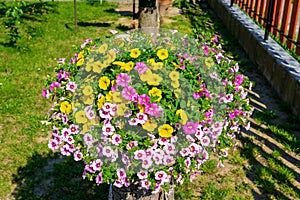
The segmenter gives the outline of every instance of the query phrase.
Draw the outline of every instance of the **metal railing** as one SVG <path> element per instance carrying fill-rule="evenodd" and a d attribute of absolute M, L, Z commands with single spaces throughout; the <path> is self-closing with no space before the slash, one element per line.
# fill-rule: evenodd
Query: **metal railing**
<path fill-rule="evenodd" d="M 265 32 L 264 39 L 267 40 L 270 33 L 271 34 L 278 38 L 281 43 L 286 45 L 287 48 L 293 51 L 295 47 L 296 54 L 300 55 L 300 7 L 300 0 L 231 0 L 231 7 L 234 3 L 237 5 L 243 10 L 252 18 L 258 23 L 265 27 Z"/>

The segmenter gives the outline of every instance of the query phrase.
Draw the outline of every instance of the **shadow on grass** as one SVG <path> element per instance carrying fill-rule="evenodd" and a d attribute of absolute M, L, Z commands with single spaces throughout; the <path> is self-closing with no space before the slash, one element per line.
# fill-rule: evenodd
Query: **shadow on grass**
<path fill-rule="evenodd" d="M 111 8 L 112 9 L 106 9 L 105 12 L 110 13 L 116 14 L 116 13 L 121 15 L 122 16 L 133 16 L 133 11 L 131 10 L 126 10 L 122 11 Z"/>
<path fill-rule="evenodd" d="M 92 26 L 97 27 L 110 27 L 111 25 L 111 23 L 101 22 L 78 22 L 78 25 L 84 27 Z"/>
<path fill-rule="evenodd" d="M 18 173 L 13 178 L 13 184 L 18 185 L 12 194 L 15 199 L 22 199 L 26 200 L 33 199 L 69 200 L 80 199 L 88 200 L 101 199 L 107 199 L 108 195 L 109 185 L 103 184 L 97 186 L 96 183 L 91 181 L 82 179 L 82 174 L 84 166 L 82 162 L 76 162 L 70 157 L 62 158 L 57 155 L 42 155 L 36 154 L 28 159 L 27 165 L 18 169 Z"/>
<path fill-rule="evenodd" d="M 251 191 L 254 199 L 300 199 L 300 182 L 299 166 L 300 160 L 298 155 L 294 156 L 298 151 L 295 145 L 299 147 L 300 143 L 296 139 L 297 145 L 293 140 L 289 140 L 287 136 L 275 134 L 275 132 L 271 133 L 268 129 L 262 129 L 258 126 L 253 126 L 253 131 L 244 131 L 242 136 L 238 139 L 242 142 L 243 146 L 240 151 L 243 158 L 248 161 L 249 166 L 244 166 L 244 170 L 248 179 L 255 185 Z M 215 34 L 221 36 L 220 38 L 223 50 L 233 59 L 237 61 L 241 64 L 241 71 L 251 75 L 250 80 L 254 77 L 251 73 L 257 73 L 257 76 L 263 77 L 257 70 L 253 69 L 254 65 L 250 62 L 242 48 L 238 43 L 229 30 L 223 25 L 221 21 L 209 7 L 205 1 L 199 4 L 190 4 L 184 8 L 184 12 L 187 16 L 194 30 L 195 35 L 201 35 L 210 39 Z M 285 147 L 285 143 L 289 143 L 294 150 L 291 152 L 287 151 Z M 263 108 L 256 104 L 252 105 L 258 107 L 257 112 L 263 112 Z M 265 126 L 271 125 L 273 124 L 268 122 Z M 262 99 L 257 99 L 257 102 L 261 102 Z M 252 66 L 252 68 L 247 68 L 247 65 Z M 263 87 L 259 86 L 263 90 L 259 92 L 264 92 Z M 273 117 L 268 115 L 271 113 L 267 113 L 267 117 Z M 263 116 L 263 120 L 266 120 L 266 116 Z"/>

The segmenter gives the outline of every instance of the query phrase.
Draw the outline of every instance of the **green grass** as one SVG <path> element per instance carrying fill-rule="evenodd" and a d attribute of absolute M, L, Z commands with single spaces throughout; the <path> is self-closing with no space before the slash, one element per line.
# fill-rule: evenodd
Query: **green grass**
<path fill-rule="evenodd" d="M 71 158 L 62 158 L 57 154 L 52 153 L 48 150 L 47 143 L 50 136 L 49 130 L 40 123 L 50 106 L 49 101 L 43 99 L 41 94 L 47 74 L 52 74 L 57 60 L 62 57 L 71 58 L 75 52 L 75 48 L 89 38 L 98 38 L 103 39 L 107 36 L 110 29 L 124 30 L 129 28 L 116 23 L 120 15 L 111 11 L 118 5 L 105 3 L 103 5 L 78 2 L 78 33 L 74 32 L 73 17 L 73 3 L 51 2 L 43 4 L 50 9 L 41 15 L 38 11 L 30 18 L 25 20 L 24 24 L 30 24 L 34 27 L 32 38 L 25 37 L 18 43 L 20 49 L 8 46 L 3 26 L 0 27 L 0 83 L 3 83 L 0 87 L 0 175 L 0 199 L 107 199 L 108 185 L 97 186 L 92 182 L 82 179 L 83 163 L 73 161 Z M 261 192 L 257 196 L 261 199 L 288 199 L 288 195 L 295 199 L 299 198 L 300 191 L 292 183 L 295 179 L 300 180 L 296 173 L 279 160 L 285 150 L 275 150 L 270 154 L 266 153 L 260 146 L 254 143 L 257 139 L 254 135 L 245 137 L 239 136 L 240 145 L 236 150 L 231 152 L 224 168 L 216 168 L 217 161 L 213 160 L 204 164 L 202 168 L 203 173 L 197 177 L 194 182 L 179 186 L 175 190 L 176 199 L 230 199 L 235 200 L 254 199 L 254 187 Z M 249 60 L 242 57 L 243 53 L 238 43 L 204 3 L 199 6 L 192 6 L 185 9 L 187 14 L 172 18 L 175 22 L 164 24 L 163 28 L 177 29 L 181 32 L 191 34 L 202 34 L 208 36 L 219 35 L 227 55 L 239 62 L 243 71 L 257 72 Z M 265 110 L 259 118 L 262 124 L 268 125 L 269 129 L 265 134 L 272 134 L 282 144 L 290 144 L 292 152 L 298 152 L 299 141 L 293 137 L 293 131 L 297 129 L 298 120 L 291 116 L 292 121 L 283 121 L 275 127 L 272 121 L 275 117 L 271 110 Z M 3 21 L 4 4 L 0 4 L 0 25 Z M 38 8 L 34 3 L 32 7 Z M 283 108 L 288 112 L 287 106 Z"/>
<path fill-rule="evenodd" d="M 23 38 L 18 44 L 25 48 L 17 49 L 7 45 L 8 39 L 4 33 L 4 27 L 0 27 L 0 81 L 2 85 L 0 88 L 0 140 L 2 148 L 0 150 L 0 199 L 5 198 L 18 185 L 12 184 L 12 176 L 18 174 L 18 168 L 24 167 L 32 173 L 35 173 L 34 169 L 27 168 L 28 163 L 33 162 L 35 158 L 34 155 L 40 155 L 43 163 L 46 163 L 48 152 L 47 141 L 50 137 L 49 132 L 40 122 L 44 117 L 50 107 L 49 101 L 42 99 L 41 92 L 48 74 L 53 74 L 56 61 L 60 58 L 64 57 L 71 58 L 75 52 L 75 47 L 81 44 L 88 38 L 99 38 L 104 39 L 109 33 L 109 29 L 116 29 L 117 24 L 113 23 L 121 16 L 119 14 L 110 12 L 118 5 L 105 3 L 100 6 L 79 2 L 77 6 L 78 24 L 78 32 L 75 34 L 73 22 L 73 2 L 59 3 L 50 3 L 45 3 L 45 5 L 51 8 L 49 12 L 42 15 L 37 15 L 33 14 L 31 18 L 37 18 L 41 19 L 40 21 L 29 19 L 23 21 L 24 24 L 31 23 L 37 31 L 35 36 L 29 40 Z M 0 4 L 0 10 L 4 13 L 5 7 L 7 4 Z M 2 12 L 0 20 L 2 25 L 4 19 Z"/>

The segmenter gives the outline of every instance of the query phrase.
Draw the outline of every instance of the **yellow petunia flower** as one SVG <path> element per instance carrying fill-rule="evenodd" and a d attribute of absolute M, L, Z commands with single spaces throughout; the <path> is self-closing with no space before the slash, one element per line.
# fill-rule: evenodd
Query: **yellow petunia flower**
<path fill-rule="evenodd" d="M 107 59 L 106 59 L 105 63 L 110 64 L 116 59 L 116 52 L 113 50 L 109 50 L 107 55 Z"/>
<path fill-rule="evenodd" d="M 162 62 L 159 62 L 151 64 L 152 69 L 155 70 L 161 70 L 163 67 L 163 63 Z"/>
<path fill-rule="evenodd" d="M 142 125 L 143 129 L 145 129 L 147 131 L 152 132 L 156 129 L 157 125 L 157 123 L 155 121 L 149 120 L 144 124 Z"/>
<path fill-rule="evenodd" d="M 148 60 L 147 59 L 147 63 L 149 63 L 151 65 L 157 62 L 154 61 L 156 60 L 152 58 Z"/>
<path fill-rule="evenodd" d="M 147 81 L 147 82 L 149 85 L 158 86 L 162 80 L 162 79 L 159 75 L 155 74 L 151 74 L 153 75 L 149 77 Z"/>
<path fill-rule="evenodd" d="M 133 69 L 134 65 L 135 64 L 131 61 L 127 62 L 123 67 L 121 67 L 122 70 L 129 71 Z"/>
<path fill-rule="evenodd" d="M 83 124 L 87 122 L 88 121 L 86 115 L 85 111 L 79 111 L 75 113 L 75 119 L 76 123 Z"/>
<path fill-rule="evenodd" d="M 111 91 L 107 94 L 106 94 L 105 98 L 107 102 L 110 102 L 112 99 L 112 91 Z"/>
<path fill-rule="evenodd" d="M 100 89 L 105 90 L 107 90 L 109 85 L 110 85 L 110 79 L 106 76 L 104 76 L 99 79 L 99 84 L 98 84 Z"/>
<path fill-rule="evenodd" d="M 179 81 L 173 81 L 171 84 L 172 87 L 174 88 L 178 88 L 180 85 Z"/>
<path fill-rule="evenodd" d="M 69 114 L 72 110 L 72 105 L 67 101 L 63 101 L 65 102 L 62 102 L 60 107 L 60 111 L 66 114 Z"/>
<path fill-rule="evenodd" d="M 99 61 L 97 61 L 92 64 L 93 72 L 97 73 L 101 73 L 104 68 L 105 70 L 106 65 L 103 63 Z"/>
<path fill-rule="evenodd" d="M 119 116 L 123 116 L 126 110 L 126 105 L 124 104 L 118 104 L 117 109 L 117 115 Z"/>
<path fill-rule="evenodd" d="M 101 45 L 96 51 L 99 53 L 103 54 L 107 51 L 108 47 L 109 46 L 105 43 Z"/>
<path fill-rule="evenodd" d="M 88 85 L 89 86 L 85 86 L 83 90 L 83 94 L 86 96 L 90 96 L 93 92 L 93 88 L 92 87 Z"/>
<path fill-rule="evenodd" d="M 88 133 L 86 132 L 90 131 L 91 126 L 92 126 L 96 125 L 96 121 L 97 120 L 94 119 L 90 120 L 86 123 L 83 124 L 82 129 L 82 133 Z"/>
<path fill-rule="evenodd" d="M 84 62 L 84 58 L 81 58 L 81 59 L 77 61 L 76 65 L 78 66 L 82 66 Z"/>
<path fill-rule="evenodd" d="M 126 64 L 124 62 L 120 61 L 115 61 L 111 64 L 116 65 L 119 67 L 124 67 Z"/>
<path fill-rule="evenodd" d="M 88 73 L 89 72 L 91 71 L 93 67 L 92 66 L 94 63 L 94 58 L 91 58 L 91 60 L 90 58 L 86 64 L 85 69 Z"/>
<path fill-rule="evenodd" d="M 178 81 L 179 77 L 180 77 L 179 72 L 175 71 L 173 71 L 169 73 L 169 76 L 172 81 Z"/>
<path fill-rule="evenodd" d="M 83 96 L 82 99 L 83 103 L 88 105 L 93 104 L 94 100 L 94 95 L 91 95 L 87 96 Z"/>
<path fill-rule="evenodd" d="M 188 116 L 187 116 L 185 111 L 181 109 L 180 109 L 176 111 L 176 116 L 177 114 L 180 118 L 179 122 L 184 125 L 185 124 L 186 124 L 188 120 Z"/>
<path fill-rule="evenodd" d="M 160 101 L 162 97 L 162 91 L 159 89 L 155 87 L 154 86 L 151 90 L 150 89 L 148 93 L 150 96 L 157 97 L 159 97 L 154 101 Z"/>
<path fill-rule="evenodd" d="M 148 81 L 149 79 L 152 75 L 152 72 L 149 68 L 145 73 L 141 74 L 140 75 L 140 79 L 144 82 Z"/>
<path fill-rule="evenodd" d="M 98 109 L 102 108 L 102 107 L 106 101 L 105 100 L 105 96 L 101 96 L 98 100 L 97 103 Z"/>
<path fill-rule="evenodd" d="M 138 104 L 139 111 L 142 113 L 146 112 L 145 111 L 145 106 L 140 104 Z"/>
<path fill-rule="evenodd" d="M 168 58 L 168 51 L 165 49 L 161 49 L 157 51 L 157 56 L 158 56 L 160 60 L 164 60 Z"/>
<path fill-rule="evenodd" d="M 174 62 L 171 63 L 173 64 L 175 69 L 179 69 L 180 68 L 179 65 Z"/>
<path fill-rule="evenodd" d="M 212 67 L 214 64 L 214 60 L 213 59 L 209 57 L 210 58 L 206 58 L 204 62 L 205 62 L 205 64 L 207 67 L 208 68 Z"/>
<path fill-rule="evenodd" d="M 84 62 L 84 51 L 80 51 L 80 52 L 77 57 L 77 61 L 76 65 L 78 66 L 82 66 Z"/>
<path fill-rule="evenodd" d="M 134 48 L 136 49 L 132 49 L 130 52 L 130 57 L 132 58 L 136 58 L 140 56 L 141 52 L 138 48 Z"/>
<path fill-rule="evenodd" d="M 122 97 L 120 92 L 113 92 L 112 95 L 112 103 L 120 103 L 124 101 L 124 99 Z"/>
<path fill-rule="evenodd" d="M 158 129 L 159 136 L 166 138 L 168 138 L 172 136 L 172 134 L 174 131 L 173 127 L 168 124 L 163 124 L 165 125 L 161 125 Z"/>

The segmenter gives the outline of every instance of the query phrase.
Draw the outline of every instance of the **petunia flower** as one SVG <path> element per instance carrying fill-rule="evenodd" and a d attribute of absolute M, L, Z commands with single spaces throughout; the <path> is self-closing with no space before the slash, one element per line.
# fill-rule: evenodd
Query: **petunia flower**
<path fill-rule="evenodd" d="M 131 101 L 133 100 L 136 95 L 137 97 L 137 93 L 134 88 L 129 86 L 130 87 L 124 87 L 124 89 L 122 91 L 122 96 L 127 100 Z"/>
<path fill-rule="evenodd" d="M 140 74 L 141 74 L 145 73 L 148 69 L 147 65 L 143 62 L 137 62 L 135 68 L 134 66 L 134 70 L 135 70 Z"/>
<path fill-rule="evenodd" d="M 141 171 L 137 173 L 137 175 L 139 179 L 146 179 L 148 176 L 148 172 L 146 171 Z"/>
<path fill-rule="evenodd" d="M 124 87 L 127 87 L 129 82 L 130 82 L 131 77 L 129 76 L 125 73 L 121 73 L 117 76 L 116 80 L 116 84 Z"/>
<path fill-rule="evenodd" d="M 113 134 L 115 130 L 114 126 L 113 126 L 110 124 L 104 124 L 102 128 L 102 133 L 106 136 L 113 135 Z"/>
<path fill-rule="evenodd" d="M 119 146 L 122 142 L 122 139 L 120 135 L 118 134 L 114 134 L 112 137 L 112 144 L 117 145 L 115 146 Z"/>
<path fill-rule="evenodd" d="M 151 183 L 151 182 L 145 179 L 146 180 L 141 180 L 140 185 L 141 183 L 141 187 L 147 189 L 145 190 L 149 190 Z"/>
<path fill-rule="evenodd" d="M 98 175 L 97 174 L 95 181 L 96 179 L 96 184 L 99 185 L 103 182 L 103 179 L 101 171 Z"/>
<path fill-rule="evenodd" d="M 185 134 L 195 134 L 197 130 L 198 123 L 196 122 L 189 122 L 183 126 L 183 131 L 184 129 Z"/>

